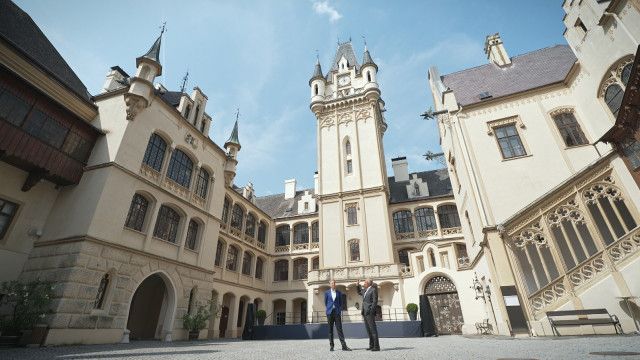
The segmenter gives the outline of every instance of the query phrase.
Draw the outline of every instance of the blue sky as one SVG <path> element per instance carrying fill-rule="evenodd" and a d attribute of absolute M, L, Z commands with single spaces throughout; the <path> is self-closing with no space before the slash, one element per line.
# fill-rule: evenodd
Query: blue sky
<path fill-rule="evenodd" d="M 135 58 L 146 51 L 158 35 L 160 23 L 167 21 L 167 27 L 162 46 L 163 76 L 157 80 L 170 89 L 178 90 L 185 71 L 189 70 L 189 89 L 197 85 L 208 95 L 207 112 L 214 118 L 210 137 L 218 144 L 223 144 L 232 129 L 236 108 L 240 108 L 240 140 L 242 144 L 235 184 L 242 185 L 252 180 L 258 195 L 283 192 L 285 179 L 296 178 L 300 187 L 313 187 L 313 174 L 316 168 L 315 118 L 309 109 L 308 79 L 312 73 L 317 49 L 324 71 L 329 70 L 339 39 L 343 41 L 351 38 L 358 57 L 362 57 L 364 35 L 371 53 L 379 68 L 379 81 L 387 109 L 386 116 L 389 125 L 384 141 L 388 169 L 392 157 L 407 156 L 411 172 L 441 167 L 439 163 L 425 161 L 421 155 L 428 150 L 439 151 L 439 140 L 435 124 L 421 119 L 419 114 L 432 105 L 426 76 L 429 66 L 436 65 L 443 74 L 487 63 L 483 48 L 485 35 L 500 32 L 508 52 L 512 56 L 564 42 L 561 3 L 553 0 L 466 0 L 393 1 L 363 0 L 180 1 L 147 1 L 19 0 L 18 5 L 30 14 L 93 94 L 98 93 L 110 66 L 118 65 L 131 74 L 135 69 Z"/>

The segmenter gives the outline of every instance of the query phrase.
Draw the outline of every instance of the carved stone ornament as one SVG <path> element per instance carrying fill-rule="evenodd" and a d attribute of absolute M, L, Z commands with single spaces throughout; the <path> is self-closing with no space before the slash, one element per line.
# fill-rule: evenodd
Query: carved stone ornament
<path fill-rule="evenodd" d="M 370 117 L 371 117 L 371 113 L 369 109 L 363 109 L 357 111 L 355 117 L 357 122 L 359 120 L 364 120 Z"/>
<path fill-rule="evenodd" d="M 607 176 L 600 182 L 593 184 L 583 191 L 583 198 L 586 204 L 595 204 L 599 198 L 607 198 L 613 201 L 617 201 L 624 200 L 622 193 L 614 184 L 614 182 L 611 176 Z"/>
<path fill-rule="evenodd" d="M 547 221 L 551 227 L 559 227 L 563 221 L 568 221 L 580 224 L 585 224 L 585 218 L 583 213 L 578 207 L 575 200 L 571 199 L 565 204 L 558 206 L 557 208 L 547 215 Z"/>
<path fill-rule="evenodd" d="M 320 127 L 329 127 L 333 126 L 335 122 L 335 118 L 331 116 L 320 117 Z"/>
<path fill-rule="evenodd" d="M 199 142 L 198 141 L 194 136 L 189 133 L 187 133 L 185 137 L 185 142 L 191 145 L 194 149 L 197 148 Z"/>
<path fill-rule="evenodd" d="M 354 120 L 352 118 L 352 113 L 348 113 L 339 114 L 337 117 L 338 121 L 337 119 L 338 124 L 346 124 Z"/>
<path fill-rule="evenodd" d="M 137 95 L 131 94 L 125 94 L 126 114 L 126 120 L 133 120 L 138 114 L 142 110 L 147 107 L 147 100 Z"/>
<path fill-rule="evenodd" d="M 552 110 L 550 113 L 551 117 L 554 117 L 558 115 L 567 113 L 571 114 L 574 113 L 574 109 L 569 107 L 563 107 Z"/>
<path fill-rule="evenodd" d="M 533 244 L 538 247 L 547 247 L 548 243 L 544 234 L 541 226 L 539 222 L 536 222 L 529 227 L 522 230 L 517 236 L 513 237 L 513 244 L 518 248 L 525 248 L 529 244 Z"/>
<path fill-rule="evenodd" d="M 513 116 L 515 117 L 511 117 L 492 121 L 488 122 L 487 123 L 488 130 L 487 133 L 490 137 L 494 135 L 494 128 L 514 124 L 520 128 L 525 128 L 525 126 L 519 116 Z"/>

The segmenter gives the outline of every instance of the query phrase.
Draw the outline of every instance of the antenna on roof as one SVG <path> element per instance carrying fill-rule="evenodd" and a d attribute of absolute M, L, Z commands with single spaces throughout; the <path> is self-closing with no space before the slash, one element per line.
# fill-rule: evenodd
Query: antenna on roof
<path fill-rule="evenodd" d="M 182 86 L 181 84 L 180 92 L 183 93 L 186 87 L 187 81 L 188 81 L 189 71 L 187 70 L 182 80 Z"/>

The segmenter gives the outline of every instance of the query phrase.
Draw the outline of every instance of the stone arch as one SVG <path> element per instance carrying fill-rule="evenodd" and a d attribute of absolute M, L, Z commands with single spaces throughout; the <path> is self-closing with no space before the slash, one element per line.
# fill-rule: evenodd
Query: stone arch
<path fill-rule="evenodd" d="M 464 323 L 461 306 L 458 293 L 458 287 L 454 282 L 449 274 L 445 274 L 441 273 L 432 273 L 424 277 L 420 283 L 420 287 L 422 295 L 427 297 L 430 307 L 432 311 L 435 324 L 439 334 L 458 334 L 462 332 L 462 326 Z"/>
<path fill-rule="evenodd" d="M 236 303 L 236 295 L 232 292 L 227 292 L 222 296 L 221 307 L 220 320 L 218 329 L 219 331 L 219 337 L 223 338 L 226 337 L 231 337 L 235 335 L 235 331 L 232 330 L 235 329 L 234 317 L 236 313 L 237 304 Z"/>
<path fill-rule="evenodd" d="M 130 332 L 131 339 L 161 339 L 165 341 L 171 341 L 177 302 L 177 287 L 169 274 L 162 270 L 158 270 L 146 276 L 138 281 L 136 285 L 135 290 L 129 301 L 128 319 L 126 327 Z M 144 301 L 148 299 L 151 301 Z"/>

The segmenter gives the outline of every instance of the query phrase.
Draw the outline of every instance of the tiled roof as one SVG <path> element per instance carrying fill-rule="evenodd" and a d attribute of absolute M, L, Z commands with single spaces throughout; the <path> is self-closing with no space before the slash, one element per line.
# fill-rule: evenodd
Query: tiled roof
<path fill-rule="evenodd" d="M 165 102 L 169 105 L 173 107 L 177 107 L 179 105 L 182 95 L 186 95 L 185 93 L 178 91 L 169 91 L 161 92 L 157 90 L 155 90 L 157 96 L 158 96 Z"/>
<path fill-rule="evenodd" d="M 413 174 L 417 174 L 417 177 L 427 184 L 429 191 L 429 196 L 410 198 L 408 196 L 406 186 L 411 182 L 407 181 L 402 181 L 396 182 L 394 177 L 389 177 L 388 179 L 390 191 L 390 203 L 395 203 L 407 201 L 411 201 L 421 199 L 426 199 L 433 197 L 447 195 L 452 195 L 452 189 L 447 169 L 443 167 L 443 169 L 424 171 L 410 174 L 408 177 L 413 178 Z"/>
<path fill-rule="evenodd" d="M 29 15 L 12 2 L 8 0 L 0 0 L 0 38 L 18 51 L 36 65 L 56 79 L 62 84 L 68 88 L 82 99 L 89 102 L 91 97 L 86 88 L 86 87 Z"/>
<path fill-rule="evenodd" d="M 291 217 L 304 214 L 298 214 L 298 202 L 307 190 L 312 196 L 314 193 L 314 189 L 304 189 L 296 192 L 295 198 L 289 199 L 284 199 L 284 193 L 259 197 L 255 197 L 255 205 L 267 214 L 272 218 L 278 218 Z M 317 213 L 317 209 L 313 211 L 304 215 Z"/>
<path fill-rule="evenodd" d="M 348 67 L 355 66 L 357 74 L 360 70 L 360 66 L 355 55 L 351 42 L 347 42 L 339 45 L 339 46 L 336 52 L 332 66 L 328 74 L 327 73 L 327 78 L 329 78 L 330 72 L 338 70 L 338 63 L 343 55 L 348 63 Z"/>
<path fill-rule="evenodd" d="M 564 80 L 575 62 L 576 57 L 568 45 L 557 45 L 555 46 L 541 49 L 511 58 L 512 64 L 504 67 L 500 67 L 492 63 L 468 69 L 442 76 L 441 78 L 445 86 L 453 90 L 458 103 L 463 106 L 481 102 L 480 94 L 485 92 L 493 98 L 514 94 L 559 82 Z"/>

